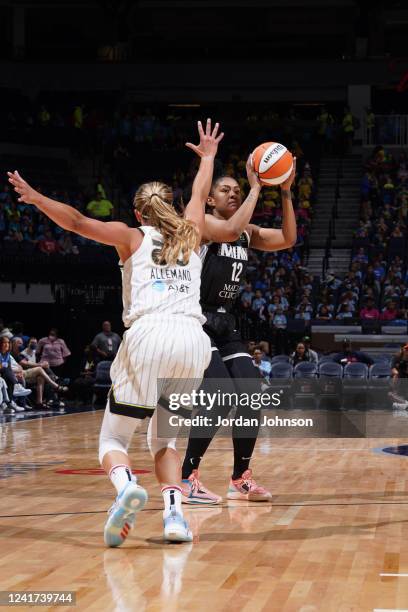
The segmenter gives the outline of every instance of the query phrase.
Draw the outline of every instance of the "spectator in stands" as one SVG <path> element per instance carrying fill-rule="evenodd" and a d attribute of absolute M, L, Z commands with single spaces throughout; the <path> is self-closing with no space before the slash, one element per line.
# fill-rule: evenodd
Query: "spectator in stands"
<path fill-rule="evenodd" d="M 255 295 L 252 289 L 252 287 L 251 283 L 247 282 L 244 286 L 244 287 L 241 293 L 241 300 L 242 302 L 246 301 L 247 302 L 252 303 L 252 299 L 253 299 Z"/>
<path fill-rule="evenodd" d="M 18 382 L 13 373 L 11 366 L 10 343 L 9 339 L 4 336 L 0 338 L 0 377 L 2 393 L 1 394 L 1 407 L 5 413 L 13 414 L 23 410 L 22 406 L 17 405 L 13 398 L 14 392 L 15 390 L 20 397 L 30 394 L 30 392 L 25 390 L 19 394 L 19 387 Z"/>
<path fill-rule="evenodd" d="M 297 343 L 295 351 L 290 355 L 289 362 L 295 367 L 298 363 L 305 362 L 311 362 L 311 358 L 310 355 L 306 349 L 305 344 L 302 342 Z"/>
<path fill-rule="evenodd" d="M 394 380 L 404 378 L 408 378 L 408 344 L 404 344 L 399 353 L 393 357 L 391 364 L 391 373 Z"/>
<path fill-rule="evenodd" d="M 309 360 L 313 363 L 318 364 L 318 356 L 317 352 L 312 349 L 311 346 L 311 338 L 308 336 L 304 336 L 302 339 L 303 345 L 304 343 L 306 353 L 309 355 Z"/>
<path fill-rule="evenodd" d="M 368 364 L 366 365 L 371 366 L 374 362 L 370 356 L 363 352 L 359 351 L 353 351 L 352 348 L 351 341 L 346 338 L 343 340 L 342 351 L 334 356 L 333 361 L 342 365 L 346 365 L 347 363 L 358 362 Z"/>
<path fill-rule="evenodd" d="M 80 375 L 77 379 L 75 379 L 70 387 L 70 394 L 71 398 L 82 400 L 81 401 L 85 404 L 92 402 L 93 386 L 95 382 L 95 370 L 96 364 L 94 358 L 94 352 L 91 345 L 87 345 L 84 350 L 84 357 L 81 370 Z"/>
<path fill-rule="evenodd" d="M 386 304 L 385 308 L 382 311 L 380 315 L 380 319 L 383 321 L 393 321 L 398 318 L 398 310 L 397 310 L 395 301 L 391 300 L 389 300 Z"/>
<path fill-rule="evenodd" d="M 25 349 L 21 351 L 21 355 L 31 364 L 37 364 L 36 353 L 36 349 L 38 344 L 38 340 L 34 337 L 30 337 L 28 340 L 27 345 Z M 40 367 L 47 368 L 50 366 L 47 362 L 39 362 Z"/>
<path fill-rule="evenodd" d="M 274 294 L 272 297 L 267 309 L 268 311 L 270 321 L 272 321 L 276 312 L 277 312 L 278 308 L 280 308 L 282 312 L 282 306 L 279 295 Z"/>
<path fill-rule="evenodd" d="M 58 242 L 58 248 L 59 252 L 63 255 L 78 255 L 79 251 L 78 246 L 73 243 L 70 232 L 64 232 L 61 236 Z"/>
<path fill-rule="evenodd" d="M 84 110 L 82 105 L 78 105 L 74 108 L 73 115 L 73 124 L 74 128 L 81 129 L 83 128 L 84 114 L 83 110 Z"/>
<path fill-rule="evenodd" d="M 326 276 L 325 281 L 326 286 L 332 291 L 336 290 L 341 286 L 342 282 L 338 276 L 337 275 L 335 271 L 332 270 L 327 272 Z"/>
<path fill-rule="evenodd" d="M 39 241 L 38 246 L 39 249 L 43 254 L 50 255 L 54 254 L 58 252 L 58 244 L 53 235 L 51 230 L 47 229 L 45 232 L 44 237 Z"/>
<path fill-rule="evenodd" d="M 51 116 L 45 105 L 41 105 L 40 112 L 39 110 L 38 117 L 39 125 L 42 127 L 46 127 L 50 124 Z"/>
<path fill-rule="evenodd" d="M 373 299 L 372 298 L 368 298 L 364 307 L 360 312 L 360 318 L 363 320 L 378 320 L 380 316 L 379 310 L 375 307 L 375 303 Z"/>
<path fill-rule="evenodd" d="M 408 409 L 408 403 L 407 396 L 408 389 L 405 383 L 402 383 L 403 380 L 408 378 L 408 344 L 404 344 L 399 353 L 393 357 L 391 364 L 391 372 L 393 384 L 393 390 L 389 395 L 394 399 L 393 408 Z"/>
<path fill-rule="evenodd" d="M 40 365 L 41 364 L 34 363 L 23 355 L 23 342 L 21 338 L 16 337 L 12 339 L 11 349 L 11 353 L 17 364 L 23 369 L 24 379 L 26 384 L 35 386 L 36 392 L 36 403 L 35 408 L 40 409 L 45 408 L 43 401 L 45 384 L 47 384 L 56 391 L 60 393 L 66 393 L 69 387 L 61 386 L 54 382 Z"/>
<path fill-rule="evenodd" d="M 350 304 L 346 303 L 344 303 L 340 305 L 340 309 L 336 316 L 336 320 L 340 320 L 353 318 L 353 312 L 352 312 Z"/>
<path fill-rule="evenodd" d="M 332 315 L 327 306 L 322 304 L 318 310 L 318 313 L 316 318 L 317 320 L 328 321 L 332 319 Z"/>
<path fill-rule="evenodd" d="M 0 338 L 3 337 L 10 339 L 13 337 L 13 333 L 12 332 L 9 328 L 4 326 L 4 322 L 1 318 L 0 321 Z"/>
<path fill-rule="evenodd" d="M 301 304 L 298 308 L 298 310 L 295 315 L 295 319 L 302 320 L 309 322 L 311 319 L 311 314 L 307 309 L 307 307 L 303 304 Z"/>
<path fill-rule="evenodd" d="M 253 358 L 252 363 L 253 361 L 254 366 L 258 368 L 261 375 L 264 378 L 269 382 L 269 379 L 271 371 L 271 362 L 265 359 L 264 358 L 264 354 L 261 348 L 257 347 L 254 351 Z"/>
<path fill-rule="evenodd" d="M 272 331 L 272 339 L 274 344 L 275 350 L 275 354 L 287 354 L 288 350 L 287 329 L 287 318 L 283 310 L 282 306 L 278 306 L 271 319 Z"/>
<path fill-rule="evenodd" d="M 96 363 L 103 360 L 113 361 L 119 348 L 121 341 L 121 337 L 111 330 L 111 321 L 104 321 L 102 325 L 102 331 L 96 335 L 92 342 L 91 346 L 94 350 L 96 354 L 96 358 L 95 359 Z"/>
<path fill-rule="evenodd" d="M 11 400 L 8 394 L 7 385 L 4 379 L 0 375 L 0 410 L 12 414 L 17 410 L 14 408 L 18 408 L 13 400 Z"/>
<path fill-rule="evenodd" d="M 368 257 L 363 247 L 360 247 L 355 255 L 352 260 L 353 262 L 357 262 L 361 264 L 368 264 Z"/>
<path fill-rule="evenodd" d="M 355 118 L 353 116 L 349 107 L 345 107 L 344 112 L 342 123 L 343 136 L 344 148 L 344 153 L 349 156 L 352 152 L 352 149 L 354 137 L 355 122 Z"/>
<path fill-rule="evenodd" d="M 319 115 L 317 117 L 317 131 L 318 137 L 320 141 L 322 153 L 328 152 L 328 142 L 331 144 L 334 121 L 333 115 L 329 112 L 325 106 L 323 106 L 320 111 Z M 331 148 L 329 146 L 329 151 Z"/>
<path fill-rule="evenodd" d="M 89 215 L 90 216 L 96 219 L 99 219 L 103 221 L 107 221 L 112 218 L 113 204 L 107 199 L 102 197 L 102 195 L 99 191 L 96 195 L 95 199 L 89 202 L 86 207 L 86 210 Z"/>
<path fill-rule="evenodd" d="M 252 308 L 255 312 L 259 313 L 262 307 L 266 306 L 266 301 L 262 294 L 262 291 L 259 289 L 255 291 L 255 296 L 252 302 Z"/>
<path fill-rule="evenodd" d="M 270 353 L 270 347 L 269 342 L 265 340 L 261 340 L 258 345 L 260 349 L 263 353 L 263 359 L 267 361 L 271 362 L 271 359 L 269 355 Z"/>
<path fill-rule="evenodd" d="M 0 338 L 0 374 L 6 383 L 9 398 L 15 398 L 19 397 L 23 398 L 31 394 L 31 390 L 25 389 L 21 383 L 23 381 L 22 377 L 18 377 L 16 370 L 20 373 L 21 368 L 17 365 L 10 352 L 10 339 L 2 335 Z M 22 411 L 25 409 L 21 406 L 9 404 L 8 411 L 12 413 L 16 411 Z"/>
<path fill-rule="evenodd" d="M 253 340 L 249 340 L 247 343 L 248 352 L 252 357 L 254 352 L 254 351 L 256 347 L 256 342 Z"/>
<path fill-rule="evenodd" d="M 37 358 L 47 362 L 54 373 L 61 378 L 64 374 L 66 360 L 71 354 L 64 340 L 58 336 L 58 330 L 55 328 L 51 328 L 47 337 L 43 337 L 39 342 L 37 348 Z"/>

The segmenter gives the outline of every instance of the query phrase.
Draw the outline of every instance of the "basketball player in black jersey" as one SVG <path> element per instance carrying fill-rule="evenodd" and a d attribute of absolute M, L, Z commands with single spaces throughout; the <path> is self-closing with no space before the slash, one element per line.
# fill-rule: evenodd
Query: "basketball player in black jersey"
<path fill-rule="evenodd" d="M 213 214 L 206 214 L 201 253 L 203 261 L 201 280 L 201 305 L 208 322 L 203 326 L 212 341 L 212 359 L 205 373 L 202 388 L 213 393 L 217 388 L 211 389 L 211 379 L 223 379 L 223 391 L 230 393 L 260 393 L 261 382 L 259 371 L 254 366 L 240 335 L 235 329 L 235 316 L 230 312 L 238 296 L 240 285 L 245 276 L 249 247 L 264 251 L 277 251 L 292 247 L 297 240 L 296 221 L 291 199 L 291 187 L 296 171 L 296 159 L 291 176 L 281 185 L 283 216 L 282 229 L 263 228 L 249 223 L 262 187 L 248 159 L 247 173 L 251 191 L 242 205 L 240 186 L 235 179 L 229 176 L 222 176 L 216 179 L 211 188 L 208 204 Z M 234 467 L 227 495 L 228 499 L 241 499 L 253 501 L 271 501 L 271 494 L 267 489 L 256 483 L 249 468 L 259 429 L 259 412 L 248 407 L 238 406 L 236 416 L 256 420 L 257 424 L 245 428 L 233 426 Z M 198 439 L 191 432 L 183 465 L 183 502 L 193 504 L 207 503 L 215 504 L 220 503 L 221 497 L 213 493 L 200 482 L 198 470 L 201 459 L 219 428 L 216 424 L 219 416 L 226 417 L 231 407 L 215 406 L 211 414 L 213 425 L 205 427 Z M 197 413 L 201 416 L 209 416 L 208 410 L 204 407 Z M 241 379 L 246 379 L 244 386 Z"/>

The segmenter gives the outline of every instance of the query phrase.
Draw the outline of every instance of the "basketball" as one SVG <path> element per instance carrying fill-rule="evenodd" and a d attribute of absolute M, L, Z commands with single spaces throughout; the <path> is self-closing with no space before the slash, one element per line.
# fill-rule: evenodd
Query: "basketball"
<path fill-rule="evenodd" d="M 291 154 L 284 145 L 276 142 L 267 142 L 258 146 L 252 153 L 252 161 L 253 167 L 258 177 L 263 185 L 278 185 L 285 181 L 291 174 L 293 167 L 293 158 Z"/>

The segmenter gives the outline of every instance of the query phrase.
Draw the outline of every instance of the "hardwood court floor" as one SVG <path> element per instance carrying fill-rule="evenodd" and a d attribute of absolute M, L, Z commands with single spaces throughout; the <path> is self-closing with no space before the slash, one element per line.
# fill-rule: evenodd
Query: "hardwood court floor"
<path fill-rule="evenodd" d="M 273 490 L 273 505 L 231 502 L 218 507 L 185 510 L 196 537 L 193 544 L 172 545 L 162 543 L 161 496 L 151 472 L 139 477 L 150 493 L 149 503 L 138 519 L 136 530 L 121 549 L 105 549 L 102 534 L 107 510 L 114 497 L 109 481 L 97 473 L 97 440 L 102 411 L 2 425 L 1 434 L 0 560 L 0 590 L 75 590 L 78 606 L 52 609 L 107 611 L 258 611 L 341 612 L 383 610 L 408 610 L 408 457 L 372 452 L 375 447 L 397 445 L 399 440 L 260 439 L 253 464 L 257 478 Z M 231 440 L 219 439 L 204 459 L 202 474 L 216 491 L 224 494 L 232 463 Z M 144 433 L 135 437 L 132 452 L 136 469 L 152 470 L 152 462 L 147 451 Z M 88 473 L 61 473 L 65 470 L 88 469 Z"/>

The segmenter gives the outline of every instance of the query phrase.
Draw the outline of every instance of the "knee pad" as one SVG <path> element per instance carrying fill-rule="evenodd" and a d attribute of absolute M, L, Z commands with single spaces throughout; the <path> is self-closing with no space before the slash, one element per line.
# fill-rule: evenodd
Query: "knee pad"
<path fill-rule="evenodd" d="M 140 426 L 140 422 L 136 419 L 110 413 L 108 403 L 105 413 L 100 433 L 99 442 L 99 460 L 101 464 L 105 454 L 111 451 L 120 451 L 126 455 L 133 435 L 138 425 Z"/>
<path fill-rule="evenodd" d="M 157 420 L 154 415 L 150 420 L 149 426 L 147 432 L 147 443 L 152 457 L 154 458 L 158 452 L 163 449 L 170 448 L 176 451 L 176 438 L 167 438 L 157 436 Z"/>

